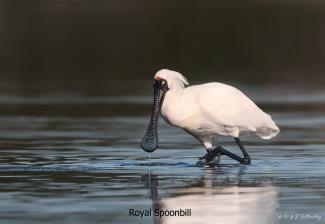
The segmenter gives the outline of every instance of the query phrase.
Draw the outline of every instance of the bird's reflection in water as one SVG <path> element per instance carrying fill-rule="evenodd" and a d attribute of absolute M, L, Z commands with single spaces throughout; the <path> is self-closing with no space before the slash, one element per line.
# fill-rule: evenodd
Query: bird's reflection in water
<path fill-rule="evenodd" d="M 153 215 L 154 223 L 173 224 L 184 223 L 208 223 L 212 222 L 216 223 L 239 224 L 261 224 L 272 224 L 278 222 L 277 214 L 276 210 L 279 205 L 276 187 L 269 183 L 264 181 L 244 181 L 241 176 L 245 174 L 245 166 L 240 166 L 236 174 L 230 178 L 224 176 L 227 175 L 221 166 L 213 169 L 204 169 L 202 176 L 195 183 L 191 184 L 187 187 L 181 188 L 174 192 L 170 196 L 163 198 L 159 198 L 159 192 L 158 177 L 150 173 L 143 177 L 145 184 L 150 190 L 150 197 L 153 203 L 152 210 L 158 209 L 163 210 L 168 210 L 191 209 L 191 216 L 165 216 L 161 217 Z"/>
<path fill-rule="evenodd" d="M 158 179 L 157 175 L 155 175 L 151 174 L 151 171 L 149 170 L 147 175 L 142 176 L 142 178 L 144 181 L 145 185 L 150 191 L 149 197 L 151 198 L 152 202 L 152 211 L 154 211 L 157 209 L 163 209 L 162 203 L 158 195 Z M 162 223 L 160 217 L 158 216 L 154 216 L 153 214 L 154 224 Z"/>

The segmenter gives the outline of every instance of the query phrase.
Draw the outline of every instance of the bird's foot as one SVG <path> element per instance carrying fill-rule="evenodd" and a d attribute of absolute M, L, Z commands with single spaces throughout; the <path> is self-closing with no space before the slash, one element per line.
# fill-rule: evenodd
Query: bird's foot
<path fill-rule="evenodd" d="M 251 163 L 251 159 L 248 157 L 244 157 L 241 162 L 241 164 L 250 165 Z"/>
<path fill-rule="evenodd" d="M 208 153 L 203 156 L 198 159 L 200 160 L 207 160 L 209 157 L 209 153 Z"/>
<path fill-rule="evenodd" d="M 220 164 L 220 157 L 222 153 L 220 150 L 216 149 L 213 150 L 209 152 L 204 156 L 199 158 L 199 160 L 196 164 L 197 166 L 214 167 Z"/>
<path fill-rule="evenodd" d="M 196 164 L 196 166 L 203 167 L 212 167 L 210 168 L 218 166 L 220 164 L 219 161 L 221 159 L 217 158 L 215 158 L 211 160 L 204 160 L 206 159 L 199 160 Z"/>

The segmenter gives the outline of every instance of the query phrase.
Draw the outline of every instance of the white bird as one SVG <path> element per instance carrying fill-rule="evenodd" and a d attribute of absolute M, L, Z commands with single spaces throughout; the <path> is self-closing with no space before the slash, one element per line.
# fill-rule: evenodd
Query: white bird
<path fill-rule="evenodd" d="M 239 90 L 232 86 L 216 82 L 190 86 L 186 78 L 180 73 L 166 69 L 162 69 L 155 74 L 154 79 L 154 99 L 153 110 L 150 123 L 147 131 L 141 143 L 141 147 L 148 152 L 153 152 L 158 146 L 158 142 L 157 127 L 159 112 L 168 124 L 181 128 L 199 140 L 208 152 L 205 156 L 200 158 L 206 164 L 210 164 L 215 157 L 219 159 L 220 155 L 226 155 L 244 164 L 250 164 L 250 157 L 240 141 L 239 137 L 241 133 L 253 133 L 264 139 L 270 139 L 277 135 L 280 131 L 270 116 L 264 112 L 253 102 Z M 233 137 L 243 153 L 244 157 L 242 158 L 230 152 L 219 146 L 214 149 L 213 141 L 216 136 L 229 136 Z"/>

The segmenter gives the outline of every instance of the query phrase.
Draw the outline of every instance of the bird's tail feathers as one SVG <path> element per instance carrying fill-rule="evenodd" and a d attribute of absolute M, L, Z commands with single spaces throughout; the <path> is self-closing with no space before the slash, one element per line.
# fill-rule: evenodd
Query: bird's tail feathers
<path fill-rule="evenodd" d="M 264 139 L 270 139 L 276 136 L 280 131 L 280 130 L 274 123 L 273 127 L 263 127 L 257 128 L 256 134 L 261 138 Z"/>

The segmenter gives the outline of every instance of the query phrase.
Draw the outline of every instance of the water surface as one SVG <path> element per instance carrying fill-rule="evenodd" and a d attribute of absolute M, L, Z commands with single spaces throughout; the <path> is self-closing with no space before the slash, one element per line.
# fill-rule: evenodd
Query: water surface
<path fill-rule="evenodd" d="M 213 221 L 220 223 L 322 223 L 325 219 L 325 144 L 324 135 L 325 115 L 324 111 L 325 91 L 316 91 L 302 90 L 284 94 L 285 89 L 277 91 L 245 86 L 241 88 L 275 119 L 281 129 L 280 135 L 271 141 L 263 141 L 253 136 L 244 136 L 243 140 L 253 160 L 250 166 L 241 165 L 227 158 L 222 157 L 220 167 L 206 168 L 195 166 L 197 159 L 205 153 L 197 141 L 181 130 L 169 126 L 161 120 L 159 131 L 161 148 L 152 154 L 149 161 L 148 154 L 139 149 L 139 144 L 149 121 L 151 99 L 151 95 L 113 96 L 85 96 L 77 93 L 28 96 L 4 93 L 0 95 L 0 104 L 3 109 L 0 113 L 0 182 L 0 222 L 8 224 L 21 223 L 31 224 L 44 223 L 182 223 L 205 223 Z M 174 210 L 179 208 L 192 210 L 191 217 L 129 217 L 129 209 L 144 210 L 149 209 Z M 231 138 L 219 138 L 219 144 L 230 150 L 240 154 Z"/>

